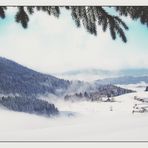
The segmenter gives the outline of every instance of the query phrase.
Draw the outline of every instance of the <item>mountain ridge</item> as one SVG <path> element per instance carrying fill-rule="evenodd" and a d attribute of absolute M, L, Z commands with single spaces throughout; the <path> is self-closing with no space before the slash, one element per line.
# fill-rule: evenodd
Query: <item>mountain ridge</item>
<path fill-rule="evenodd" d="M 136 76 L 137 77 L 148 76 L 148 68 L 131 68 L 116 70 L 97 69 L 90 69 L 92 68 L 88 69 L 90 68 L 87 69 L 73 70 L 65 72 L 52 74 L 63 79 L 76 80 L 76 79 L 84 81 L 94 81 L 100 79 L 112 78 L 117 77 L 118 77 Z"/>
<path fill-rule="evenodd" d="M 40 93 L 38 94 L 43 94 L 47 92 L 47 91 L 50 93 L 55 94 L 57 93 L 56 90 L 65 89 L 69 86 L 69 81 L 63 80 L 64 79 L 59 79 L 53 76 L 37 72 L 31 69 L 21 65 L 13 61 L 9 60 L 5 58 L 0 57 L 0 93 L 8 94 L 9 93 L 10 93 L 25 95 L 25 94 L 32 95 Z"/>
<path fill-rule="evenodd" d="M 127 93 L 133 92 L 133 91 L 121 88 L 116 86 L 110 85 L 104 85 L 97 83 L 91 83 L 80 81 L 70 81 L 57 78 L 53 76 L 37 72 L 33 70 L 5 58 L 0 58 L 0 104 L 11 110 L 22 112 L 32 113 L 37 114 L 50 116 L 59 113 L 58 109 L 52 104 L 48 103 L 51 102 L 50 97 L 47 102 L 44 99 L 38 98 L 41 94 L 43 97 L 47 95 L 52 94 L 60 98 L 61 98 L 72 93 L 76 94 L 78 93 L 82 93 L 90 95 L 86 98 L 90 100 L 96 100 L 99 96 L 99 99 L 102 95 L 107 96 L 114 96 L 121 95 Z M 68 99 L 73 99 L 73 96 Z M 81 100 L 81 97 L 77 97 L 80 98 L 77 100 Z"/>
<path fill-rule="evenodd" d="M 100 85 L 110 84 L 114 85 L 118 84 L 122 85 L 135 84 L 143 82 L 148 83 L 148 76 L 122 76 L 124 77 L 119 77 L 109 78 L 96 80 L 95 83 L 99 84 Z"/>

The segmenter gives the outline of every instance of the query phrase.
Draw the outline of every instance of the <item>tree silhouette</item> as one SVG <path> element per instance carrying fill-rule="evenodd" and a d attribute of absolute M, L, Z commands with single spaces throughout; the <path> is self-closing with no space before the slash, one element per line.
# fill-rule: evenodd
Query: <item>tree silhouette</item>
<path fill-rule="evenodd" d="M 126 39 L 125 31 L 128 30 L 128 26 L 125 23 L 120 17 L 123 16 L 128 16 L 133 20 L 140 20 L 141 24 L 146 24 L 148 28 L 148 7 L 146 6 L 118 6 L 110 7 L 115 10 L 117 14 L 115 15 L 111 14 L 106 11 L 105 7 L 99 6 L 65 6 L 65 8 L 71 12 L 72 19 L 73 19 L 77 27 L 81 27 L 81 26 L 85 28 L 87 32 L 91 33 L 89 34 L 97 35 L 97 27 L 102 25 L 102 29 L 104 32 L 109 28 L 112 39 L 115 40 L 117 36 L 117 35 L 121 38 L 123 42 L 127 42 L 127 37 Z M 19 6 L 16 14 L 15 17 L 16 22 L 22 24 L 23 28 L 27 28 L 28 26 L 29 19 L 29 15 L 31 15 L 37 11 L 42 11 L 48 14 L 48 15 L 52 15 L 59 18 L 61 6 Z M 0 16 L 1 18 L 5 18 L 5 12 L 7 8 L 8 7 L 1 6 L 0 9 Z"/>

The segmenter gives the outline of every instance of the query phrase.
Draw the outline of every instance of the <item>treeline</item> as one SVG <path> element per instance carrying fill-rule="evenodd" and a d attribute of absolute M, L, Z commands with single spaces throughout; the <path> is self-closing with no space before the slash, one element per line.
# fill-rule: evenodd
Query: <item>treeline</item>
<path fill-rule="evenodd" d="M 130 90 L 119 87 L 109 84 L 110 85 L 100 85 L 93 89 L 95 90 L 93 91 L 77 92 L 78 93 L 70 94 L 66 94 L 64 98 L 66 100 L 73 100 L 71 101 L 77 100 L 81 100 L 83 99 L 91 101 L 101 101 L 103 97 L 109 98 L 121 95 L 128 93 L 130 93 L 134 91 Z"/>
<path fill-rule="evenodd" d="M 0 104 L 11 110 L 21 112 L 29 113 L 31 114 L 44 115 L 49 117 L 49 116 L 58 114 L 59 113 L 58 109 L 53 105 L 55 104 L 51 104 L 46 101 L 37 99 L 35 98 L 19 97 L 15 96 L 17 97 L 13 97 L 7 96 L 9 97 L 2 97 L 0 100 Z"/>

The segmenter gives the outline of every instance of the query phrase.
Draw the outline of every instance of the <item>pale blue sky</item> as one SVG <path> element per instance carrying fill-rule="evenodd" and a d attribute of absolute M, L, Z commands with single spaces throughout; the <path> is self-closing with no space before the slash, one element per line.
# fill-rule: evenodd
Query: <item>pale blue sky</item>
<path fill-rule="evenodd" d="M 66 71 L 74 69 L 94 68 L 109 69 L 117 69 L 115 70 L 126 68 L 148 68 L 148 29 L 145 25 L 141 25 L 139 21 L 133 21 L 128 18 L 124 18 L 124 19 L 129 27 L 129 31 L 126 31 L 126 35 L 128 39 L 128 43 L 124 44 L 119 37 L 115 42 L 111 38 L 109 32 L 104 33 L 98 28 L 98 36 L 96 37 L 88 33 L 82 28 L 77 29 L 71 17 L 69 11 L 63 10 L 59 19 L 52 16 L 48 16 L 44 13 L 37 13 L 30 17 L 30 20 L 28 29 L 23 29 L 20 24 L 15 23 L 14 18 L 15 9 L 12 7 L 10 11 L 8 8 L 6 19 L 0 21 L 0 56 L 2 56 L 13 60 L 19 63 L 39 71 L 47 73 L 56 72 Z"/>

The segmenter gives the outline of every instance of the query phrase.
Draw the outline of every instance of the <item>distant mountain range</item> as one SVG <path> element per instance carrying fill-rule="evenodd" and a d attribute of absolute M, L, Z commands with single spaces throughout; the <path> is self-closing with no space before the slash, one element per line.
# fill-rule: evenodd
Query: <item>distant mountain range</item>
<path fill-rule="evenodd" d="M 129 76 L 125 76 L 123 77 L 109 78 L 98 80 L 95 81 L 95 83 L 97 83 L 99 85 L 103 85 L 110 84 L 114 85 L 118 84 L 123 85 L 131 84 L 135 84 L 143 82 L 148 83 L 148 76 L 141 76 L 137 77 Z"/>
<path fill-rule="evenodd" d="M 125 77 L 129 76 L 136 77 L 148 76 L 148 69 L 144 68 L 134 68 L 130 69 L 114 70 L 92 69 L 88 69 L 76 70 L 64 72 L 63 73 L 53 74 L 56 76 L 64 79 L 75 80 L 76 80 L 93 81 L 98 79 L 102 79 L 116 77 Z"/>

